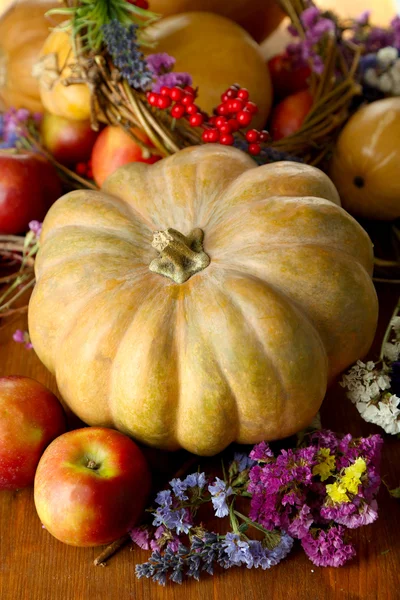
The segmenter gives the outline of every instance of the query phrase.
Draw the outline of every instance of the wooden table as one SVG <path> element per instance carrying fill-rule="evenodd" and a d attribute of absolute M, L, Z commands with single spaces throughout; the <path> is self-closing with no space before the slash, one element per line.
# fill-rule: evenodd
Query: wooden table
<path fill-rule="evenodd" d="M 314 567 L 298 545 L 284 562 L 268 571 L 240 568 L 217 572 L 213 578 L 207 575 L 199 582 L 191 581 L 180 586 L 171 584 L 163 588 L 147 580 L 136 580 L 134 564 L 146 560 L 148 553 L 128 545 L 110 560 L 105 568 L 93 566 L 93 560 L 99 553 L 99 549 L 86 549 L 70 547 L 59 542 L 42 528 L 34 507 L 32 489 L 0 493 L 0 600 L 126 600 L 131 599 L 214 600 L 321 600 L 330 599 L 351 600 L 395 600 L 400 598 L 399 574 L 400 560 L 400 501 L 391 498 L 383 485 L 379 495 L 380 518 L 376 523 L 352 533 L 358 556 L 348 565 L 339 569 Z M 0 329 L 0 375 L 21 374 L 35 378 L 56 392 L 55 380 L 40 363 L 33 350 L 27 351 L 23 346 L 12 341 L 12 333 L 17 327 L 26 328 L 26 318 L 22 317 L 17 321 L 4 324 Z M 351 403 L 344 396 L 342 389 L 336 383 L 328 393 L 321 411 L 323 426 L 339 431 L 360 435 L 381 432 L 380 428 L 364 423 Z M 400 440 L 385 435 L 385 442 L 382 474 L 390 487 L 400 486 Z M 395 286 L 380 286 L 378 292 L 381 304 L 379 327 L 371 357 L 377 349 L 383 332 L 397 300 L 399 289 Z M 150 453 L 149 457 L 159 476 L 162 471 L 170 471 L 185 458 L 180 454 Z"/>

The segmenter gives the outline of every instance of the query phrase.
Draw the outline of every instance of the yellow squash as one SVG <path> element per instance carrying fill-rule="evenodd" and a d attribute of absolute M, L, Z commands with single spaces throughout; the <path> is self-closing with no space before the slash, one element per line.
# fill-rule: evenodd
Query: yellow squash
<path fill-rule="evenodd" d="M 261 128 L 265 125 L 272 103 L 272 91 L 269 73 L 259 46 L 244 29 L 229 19 L 215 14 L 203 12 L 191 12 L 172 16 L 162 19 L 147 29 L 150 40 L 156 44 L 150 52 L 165 52 L 177 59 L 173 70 L 189 72 L 192 76 L 194 86 L 199 88 L 198 105 L 210 114 L 221 101 L 221 95 L 230 85 L 237 83 L 249 90 L 251 99 L 258 105 L 259 111 L 252 122 L 252 127 Z"/>
<path fill-rule="evenodd" d="M 308 425 L 320 407 L 329 380 L 367 352 L 373 338 L 377 317 L 377 299 L 370 276 L 373 264 L 371 243 L 365 231 L 341 208 L 337 192 L 328 177 L 313 166 L 284 162 L 258 167 L 249 156 L 233 148 L 211 145 L 188 148 L 151 166 L 140 163 L 128 164 L 109 177 L 100 192 L 77 190 L 56 201 L 46 217 L 35 267 L 37 282 L 29 307 L 29 329 L 36 353 L 56 378 L 62 397 L 79 417 L 89 424 L 115 427 L 148 445 L 171 450 L 181 447 L 201 455 L 214 455 L 234 441 L 247 444 L 288 436 Z"/>
<path fill-rule="evenodd" d="M 67 32 L 58 30 L 53 30 L 42 47 L 40 63 L 37 70 L 39 77 L 41 101 L 48 112 L 72 120 L 88 120 L 90 116 L 90 90 L 86 84 L 76 84 L 65 86 L 63 82 L 72 76 L 71 66 L 75 60 L 70 38 Z"/>
<path fill-rule="evenodd" d="M 400 154 L 400 98 L 394 97 L 380 100 L 367 105 L 354 114 L 340 134 L 331 163 L 330 174 L 340 194 L 344 208 L 357 217 L 380 220 L 393 220 L 400 217 L 400 181 L 399 176 Z"/>

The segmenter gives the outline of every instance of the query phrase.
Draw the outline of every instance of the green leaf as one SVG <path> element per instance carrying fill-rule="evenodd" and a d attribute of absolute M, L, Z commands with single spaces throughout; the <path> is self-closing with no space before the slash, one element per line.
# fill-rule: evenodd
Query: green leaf
<path fill-rule="evenodd" d="M 400 499 L 400 487 L 398 487 L 391 490 L 390 489 L 388 490 L 391 496 L 393 496 L 395 498 Z"/>

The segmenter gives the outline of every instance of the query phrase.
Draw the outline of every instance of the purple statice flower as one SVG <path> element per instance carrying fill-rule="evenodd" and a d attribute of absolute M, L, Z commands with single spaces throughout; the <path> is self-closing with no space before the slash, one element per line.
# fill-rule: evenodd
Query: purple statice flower
<path fill-rule="evenodd" d="M 191 75 L 185 72 L 169 72 L 159 76 L 155 79 L 151 88 L 153 92 L 159 93 L 162 87 L 165 86 L 171 88 L 176 86 L 183 87 L 192 85 L 192 79 Z"/>
<path fill-rule="evenodd" d="M 186 489 L 198 487 L 200 490 L 203 489 L 206 484 L 206 477 L 204 472 L 200 472 L 202 473 L 194 473 L 190 474 L 185 478 L 184 483 L 186 485 Z"/>
<path fill-rule="evenodd" d="M 322 429 L 314 432 L 310 434 L 310 440 L 312 444 L 317 446 L 318 450 L 322 447 L 330 449 L 332 455 L 335 453 L 339 442 L 337 435 L 331 431 L 326 429 Z"/>
<path fill-rule="evenodd" d="M 12 337 L 15 342 L 24 344 L 25 348 L 29 350 L 33 348 L 28 331 L 24 331 L 19 329 L 17 329 L 14 333 Z"/>
<path fill-rule="evenodd" d="M 310 560 L 317 566 L 324 566 L 338 567 L 343 565 L 355 555 L 355 550 L 353 546 L 345 543 L 344 538 L 345 528 L 339 525 L 330 527 L 328 530 L 310 530 L 307 535 L 302 538 L 301 542 L 302 546 Z"/>
<path fill-rule="evenodd" d="M 308 532 L 314 520 L 311 514 L 310 506 L 304 504 L 298 513 L 296 517 L 290 524 L 288 528 L 288 532 L 293 538 L 302 539 Z"/>
<path fill-rule="evenodd" d="M 370 505 L 359 500 L 361 499 L 356 499 L 351 503 L 344 503 L 337 506 L 324 506 L 321 510 L 321 514 L 327 521 L 331 520 L 350 529 L 354 529 L 364 525 L 370 524 L 376 520 L 378 516 L 378 508 L 376 500 L 372 500 Z"/>
<path fill-rule="evenodd" d="M 262 462 L 267 461 L 274 458 L 273 453 L 267 443 L 263 441 L 255 446 L 250 453 L 249 456 L 252 460 Z"/>
<path fill-rule="evenodd" d="M 228 532 L 222 542 L 222 547 L 227 556 L 226 565 L 227 567 L 234 566 L 245 565 L 251 568 L 254 562 L 253 559 L 248 542 L 241 539 L 240 535 L 230 532 Z"/>
<path fill-rule="evenodd" d="M 304 10 L 300 16 L 301 21 L 303 25 L 306 29 L 310 29 L 314 27 L 318 22 L 321 15 L 321 11 L 315 6 L 311 6 Z"/>
<path fill-rule="evenodd" d="M 188 496 L 185 494 L 185 490 L 186 492 L 188 486 L 180 479 L 179 478 L 175 478 L 169 482 L 169 486 L 170 485 L 175 496 L 181 500 L 188 500 Z"/>
<path fill-rule="evenodd" d="M 362 27 L 368 25 L 371 14 L 371 11 L 369 10 L 364 10 L 355 20 L 357 25 Z"/>
<path fill-rule="evenodd" d="M 135 527 L 129 530 L 129 534 L 133 542 L 137 544 L 141 548 L 146 550 L 150 549 L 150 537 L 151 539 L 150 533 L 147 527 L 142 526 L 140 527 Z"/>
<path fill-rule="evenodd" d="M 227 516 L 229 513 L 229 509 L 226 501 L 229 496 L 233 494 L 233 489 L 229 486 L 227 489 L 227 484 L 222 480 L 216 476 L 215 483 L 209 485 L 208 490 L 212 497 L 211 499 L 216 516 L 221 518 Z"/>
<path fill-rule="evenodd" d="M 171 491 L 169 490 L 163 490 L 159 492 L 158 492 L 155 499 L 156 504 L 158 504 L 163 507 L 168 507 L 172 506 L 172 500 L 173 502 Z"/>
<path fill-rule="evenodd" d="M 249 457 L 249 456 L 243 453 L 239 453 L 238 452 L 234 453 L 234 460 L 237 464 L 238 472 L 242 472 L 252 467 L 256 464 L 256 462 L 250 458 Z"/>
<path fill-rule="evenodd" d="M 157 76 L 170 72 L 174 66 L 176 61 L 175 58 L 164 52 L 160 53 L 156 53 L 148 55 L 146 59 L 148 68 L 153 74 Z"/>
<path fill-rule="evenodd" d="M 170 530 L 176 530 L 177 534 L 184 533 L 188 533 L 192 525 L 189 511 L 186 509 L 172 509 L 168 506 L 158 508 L 153 514 L 154 518 L 152 524 L 155 526 L 163 525 Z"/>
<path fill-rule="evenodd" d="M 40 237 L 40 236 L 42 229 L 42 223 L 36 220 L 33 220 L 29 222 L 29 229 L 34 233 L 36 237 Z"/>

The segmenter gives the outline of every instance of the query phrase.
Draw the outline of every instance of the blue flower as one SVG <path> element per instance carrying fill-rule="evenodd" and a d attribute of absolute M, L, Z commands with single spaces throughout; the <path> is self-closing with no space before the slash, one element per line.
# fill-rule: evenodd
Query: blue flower
<path fill-rule="evenodd" d="M 188 488 L 199 487 L 197 488 L 201 489 L 205 486 L 206 482 L 206 477 L 204 472 L 200 473 L 194 473 L 190 474 L 185 478 L 184 482 Z"/>
<path fill-rule="evenodd" d="M 238 466 L 238 471 L 241 472 L 249 468 L 253 467 L 256 463 L 255 461 L 251 459 L 248 455 L 241 453 L 236 453 L 238 452 L 234 453 L 234 461 L 236 461 Z"/>
<path fill-rule="evenodd" d="M 169 482 L 170 485 L 176 497 L 180 499 L 181 500 L 188 500 L 188 496 L 184 493 L 187 490 L 188 486 L 185 482 L 178 478 L 175 478 Z"/>
<path fill-rule="evenodd" d="M 250 550 L 249 543 L 241 539 L 239 535 L 230 532 L 226 534 L 225 538 L 222 542 L 222 547 L 228 558 L 227 564 L 222 566 L 229 566 L 245 564 L 248 568 L 252 568 L 254 560 Z"/>
<path fill-rule="evenodd" d="M 212 496 L 212 502 L 213 506 L 216 516 L 221 518 L 227 516 L 229 513 L 229 509 L 226 502 L 227 497 L 233 494 L 232 487 L 226 488 L 226 483 L 222 480 L 217 477 L 216 476 L 215 483 L 208 486 L 209 491 Z"/>
<path fill-rule="evenodd" d="M 171 507 L 172 503 L 172 498 L 171 491 L 169 490 L 164 490 L 162 491 L 161 491 L 156 495 L 155 502 L 161 506 Z"/>

